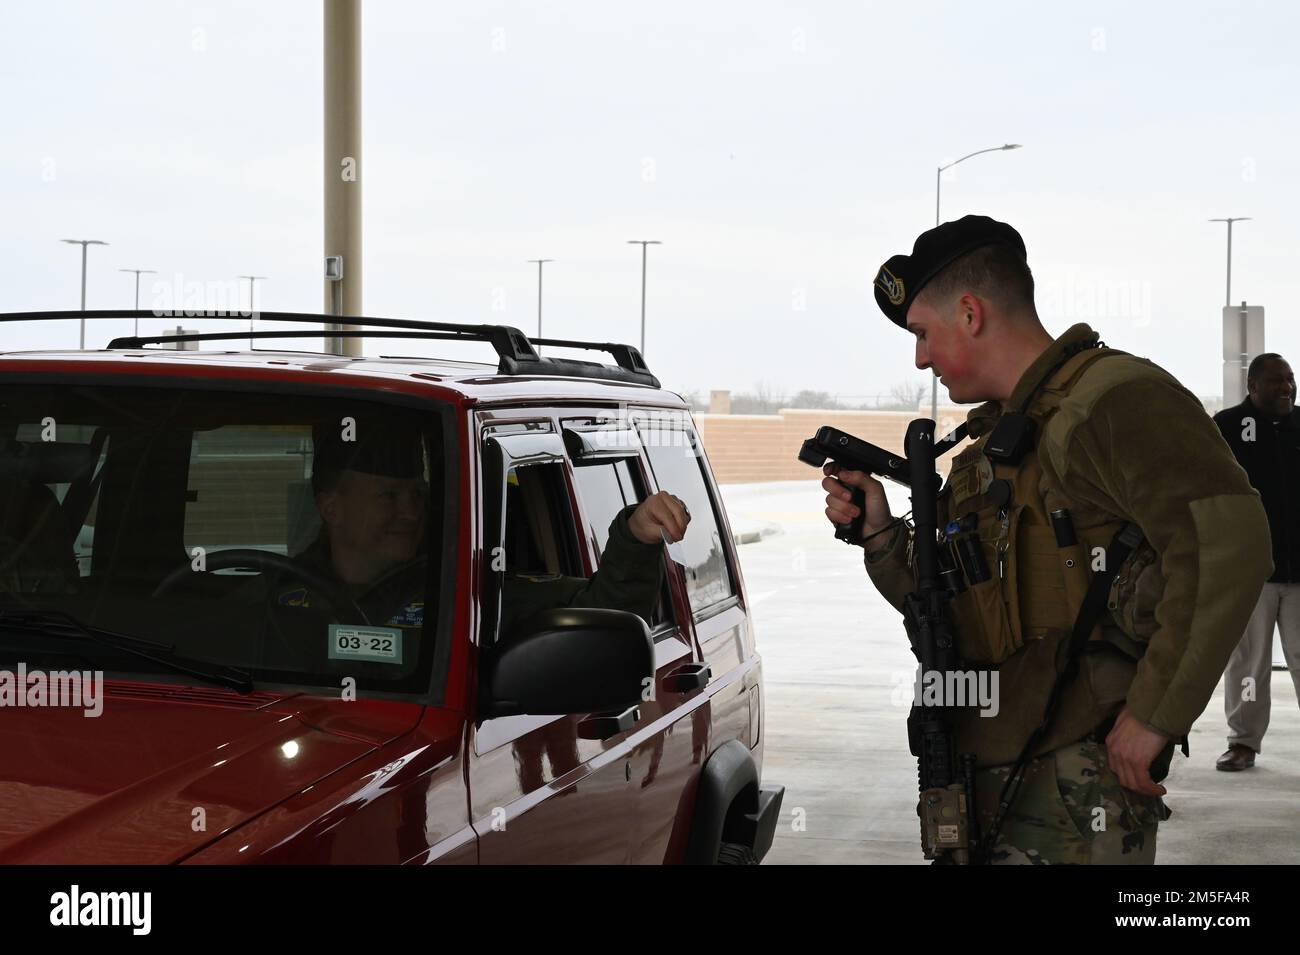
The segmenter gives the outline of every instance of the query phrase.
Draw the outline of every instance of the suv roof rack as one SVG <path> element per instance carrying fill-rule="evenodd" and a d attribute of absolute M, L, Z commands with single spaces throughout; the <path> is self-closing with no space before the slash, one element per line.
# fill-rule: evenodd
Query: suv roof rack
<path fill-rule="evenodd" d="M 498 374 L 582 377 L 623 381 L 661 388 L 659 380 L 650 371 L 638 349 L 631 345 L 542 338 L 530 340 L 521 330 L 509 325 L 472 325 L 444 322 L 309 313 L 225 310 L 180 310 L 169 312 L 127 310 L 48 311 L 0 313 L 0 322 L 75 320 L 86 319 L 248 319 L 254 317 L 266 321 L 358 326 L 388 331 L 300 330 L 225 332 L 118 337 L 109 342 L 108 349 L 139 349 L 149 344 L 201 341 L 334 337 L 339 338 L 373 337 L 481 341 L 490 342 L 498 354 Z M 605 351 L 613 355 L 616 365 L 561 358 L 541 357 L 532 345 L 537 344 Z"/>

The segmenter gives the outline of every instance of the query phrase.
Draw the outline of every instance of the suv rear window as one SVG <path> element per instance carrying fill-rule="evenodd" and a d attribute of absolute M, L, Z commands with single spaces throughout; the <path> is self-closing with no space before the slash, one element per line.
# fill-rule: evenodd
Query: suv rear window
<path fill-rule="evenodd" d="M 449 510 L 441 415 L 370 400 L 261 392 L 67 385 L 62 387 L 0 386 L 0 610 L 55 611 L 134 640 L 159 658 L 213 674 L 238 669 L 258 684 L 322 687 L 336 693 L 350 676 L 359 691 L 389 695 L 442 693 L 437 671 L 441 610 L 453 598 L 441 566 L 456 516 Z M 77 657 L 107 672 L 185 679 L 175 668 L 86 638 L 6 626 L 0 617 L 0 658 Z"/>

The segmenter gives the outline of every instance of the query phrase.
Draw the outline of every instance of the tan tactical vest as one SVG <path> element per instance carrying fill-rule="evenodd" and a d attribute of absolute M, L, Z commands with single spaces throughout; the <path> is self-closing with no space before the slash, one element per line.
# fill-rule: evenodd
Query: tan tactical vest
<path fill-rule="evenodd" d="M 952 616 L 961 657 L 970 664 L 998 666 L 1031 642 L 1050 636 L 1058 641 L 1071 630 L 1094 571 L 1104 568 L 1105 550 L 1126 521 L 1081 502 L 1067 500 L 1039 460 L 1039 444 L 1049 421 L 1085 369 L 1110 354 L 1126 353 L 1100 346 L 1077 353 L 1049 376 L 1025 411 L 1035 422 L 1035 444 L 1018 465 L 995 463 L 984 454 L 987 431 L 957 455 L 938 503 L 939 528 L 972 512 L 977 515 L 978 542 L 990 577 L 982 583 L 971 583 L 951 602 Z M 1141 608 L 1135 599 L 1139 583 L 1159 574 L 1154 550 L 1144 541 L 1122 566 L 1109 594 L 1109 612 L 1094 629 L 1091 640 L 1107 640 L 1132 657 L 1139 657 L 1155 626 L 1153 600 Z M 1060 507 L 1069 510 L 1077 541 L 1072 547 L 1059 548 L 1049 514 Z M 1006 487 L 994 485 L 999 478 L 1010 482 L 1011 497 L 1005 498 Z"/>

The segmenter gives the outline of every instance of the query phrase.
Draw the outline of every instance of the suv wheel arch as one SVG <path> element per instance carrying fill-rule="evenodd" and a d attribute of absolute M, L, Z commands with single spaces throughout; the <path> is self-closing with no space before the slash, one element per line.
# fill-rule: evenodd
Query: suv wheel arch
<path fill-rule="evenodd" d="M 784 791 L 784 787 L 760 785 L 758 769 L 750 752 L 741 741 L 732 739 L 719 746 L 710 756 L 701 770 L 692 825 L 685 858 L 686 864 L 707 865 L 719 864 L 722 845 L 747 848 L 757 863 L 770 848 Z"/>

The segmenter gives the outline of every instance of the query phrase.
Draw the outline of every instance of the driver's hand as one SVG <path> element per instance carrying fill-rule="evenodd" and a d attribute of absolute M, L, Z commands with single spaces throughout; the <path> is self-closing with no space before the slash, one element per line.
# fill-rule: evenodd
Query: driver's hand
<path fill-rule="evenodd" d="M 684 502 L 668 492 L 660 491 L 650 496 L 638 506 L 629 519 L 628 527 L 639 542 L 648 544 L 661 543 L 665 532 L 671 544 L 682 540 L 691 518 Z"/>

